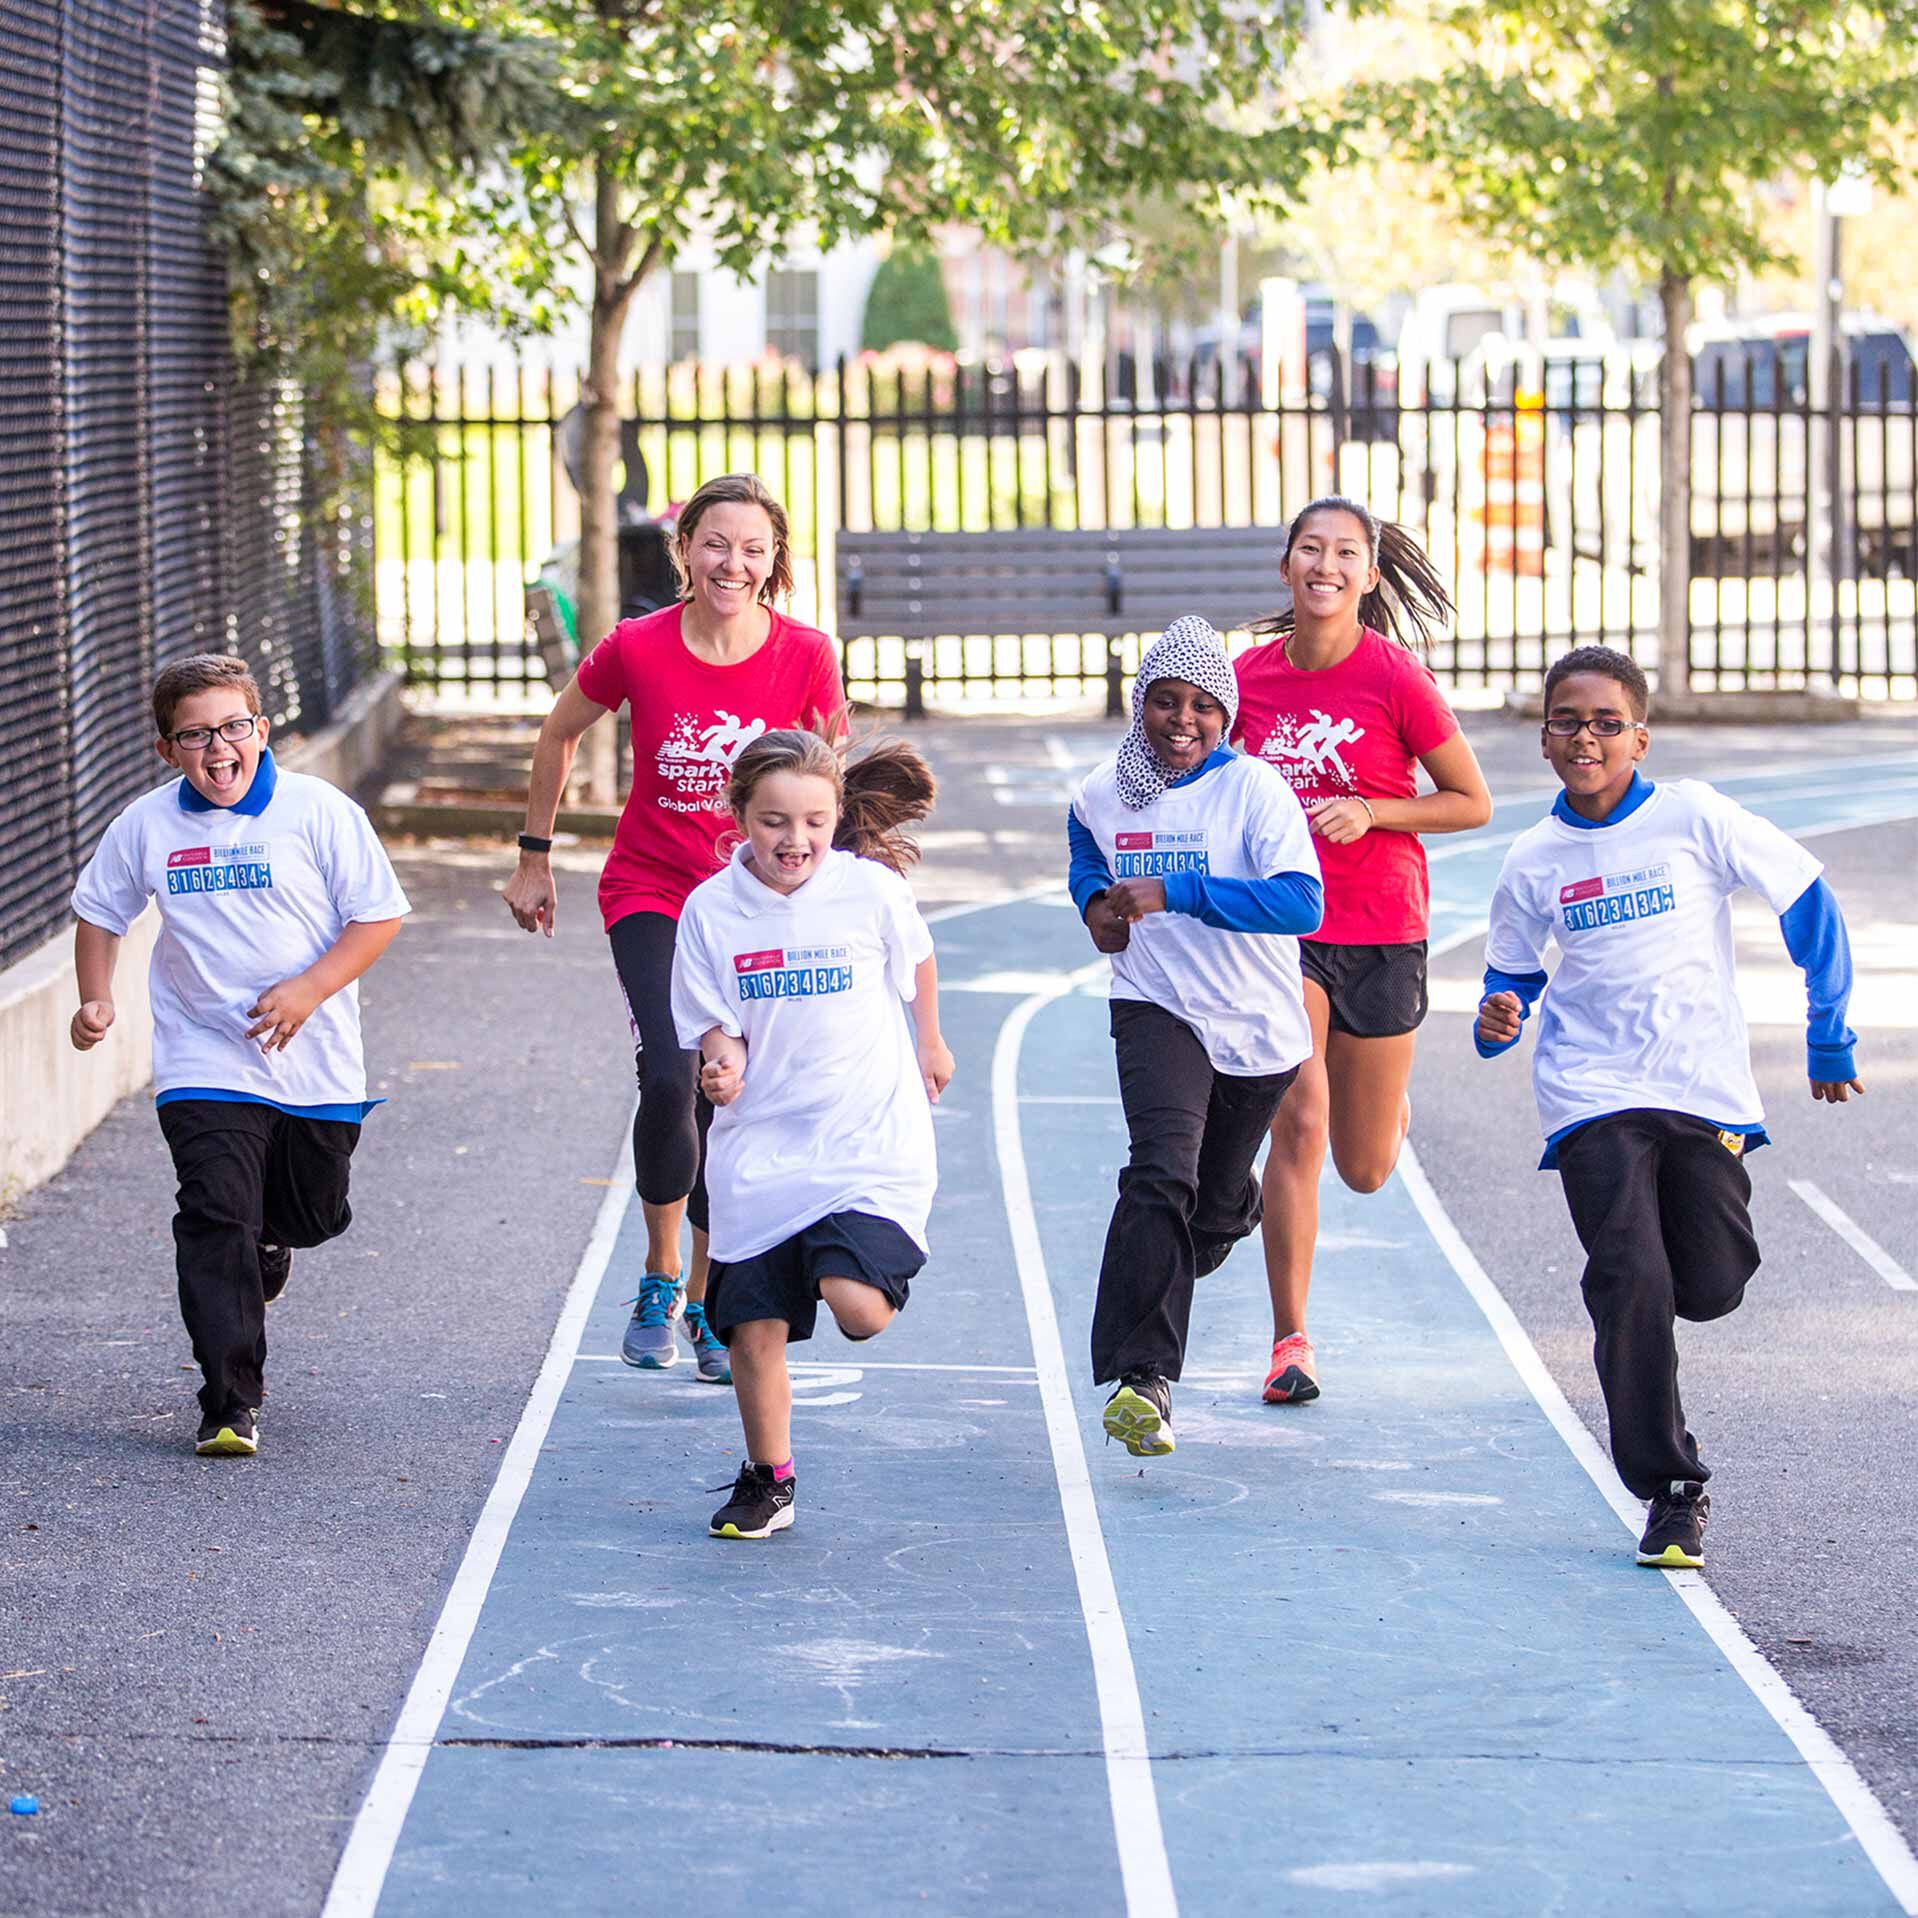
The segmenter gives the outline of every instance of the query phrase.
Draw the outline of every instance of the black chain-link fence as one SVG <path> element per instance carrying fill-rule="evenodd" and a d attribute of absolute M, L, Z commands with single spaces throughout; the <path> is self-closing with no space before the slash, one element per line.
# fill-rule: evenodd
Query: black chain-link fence
<path fill-rule="evenodd" d="M 148 693 L 156 666 L 193 651 L 234 651 L 251 661 L 275 722 L 295 732 L 324 724 L 372 661 L 372 513 L 365 465 L 311 438 L 298 389 L 243 383 L 229 348 L 224 265 L 207 243 L 203 167 L 219 136 L 225 0 L 0 0 L 0 439 L 0 766 L 0 965 L 15 959 L 62 922 L 72 879 L 116 811 L 165 772 L 153 752 Z"/>

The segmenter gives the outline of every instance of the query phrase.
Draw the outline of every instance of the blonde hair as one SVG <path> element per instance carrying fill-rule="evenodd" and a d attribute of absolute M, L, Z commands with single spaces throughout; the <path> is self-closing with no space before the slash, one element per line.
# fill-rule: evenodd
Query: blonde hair
<path fill-rule="evenodd" d="M 758 593 L 761 603 L 770 604 L 774 598 L 789 596 L 794 584 L 788 516 L 780 502 L 755 474 L 739 474 L 716 477 L 698 488 L 681 510 L 677 522 L 677 535 L 669 550 L 679 583 L 681 601 L 691 597 L 691 573 L 685 557 L 700 519 L 712 506 L 723 504 L 759 506 L 768 516 L 774 536 L 774 552 L 770 574 Z"/>
<path fill-rule="evenodd" d="M 922 755 L 901 741 L 875 741 L 856 758 L 846 758 L 819 734 L 795 728 L 767 732 L 744 747 L 733 763 L 725 798 L 742 831 L 746 810 L 758 785 L 767 777 L 782 773 L 821 778 L 833 787 L 839 813 L 832 845 L 903 873 L 918 857 L 918 846 L 904 829 L 929 815 L 936 798 L 936 780 Z"/>

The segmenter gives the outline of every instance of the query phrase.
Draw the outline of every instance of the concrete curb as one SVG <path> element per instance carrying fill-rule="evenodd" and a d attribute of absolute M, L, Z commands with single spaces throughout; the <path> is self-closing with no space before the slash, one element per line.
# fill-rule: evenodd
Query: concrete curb
<path fill-rule="evenodd" d="M 74 1006 L 70 922 L 25 957 L 0 973 L 0 1083 L 6 1087 L 6 1131 L 0 1138 L 0 1213 L 17 1197 L 53 1176 L 121 1099 L 138 1091 L 151 1080 L 152 1022 L 147 985 L 149 961 L 161 927 L 157 908 L 149 906 L 123 940 L 116 973 L 116 1022 L 107 1039 L 82 1063 L 69 1044 L 68 1029 Z M 384 672 L 354 691 L 333 723 L 310 737 L 290 741 L 279 759 L 289 769 L 315 774 L 350 790 L 379 762 L 401 718 L 401 676 Z"/>

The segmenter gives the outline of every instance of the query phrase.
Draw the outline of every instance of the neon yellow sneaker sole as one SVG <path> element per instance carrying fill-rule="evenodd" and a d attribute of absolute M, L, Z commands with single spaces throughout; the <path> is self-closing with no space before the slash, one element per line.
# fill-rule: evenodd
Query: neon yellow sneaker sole
<path fill-rule="evenodd" d="M 1128 1386 L 1122 1386 L 1107 1403 L 1103 1416 L 1103 1427 L 1108 1437 L 1121 1441 L 1131 1455 L 1145 1457 L 1165 1456 L 1175 1450 L 1176 1442 L 1169 1425 L 1149 1399 Z"/>
<path fill-rule="evenodd" d="M 231 1427 L 222 1425 L 213 1435 L 196 1441 L 196 1454 L 203 1457 L 220 1456 L 253 1456 L 258 1450 L 257 1436 L 236 1431 Z"/>
<path fill-rule="evenodd" d="M 1640 1566 L 1659 1569 L 1702 1569 L 1704 1564 L 1703 1554 L 1689 1555 L 1679 1546 L 1674 1544 L 1666 1547 L 1660 1554 L 1637 1553 L 1637 1562 Z"/>

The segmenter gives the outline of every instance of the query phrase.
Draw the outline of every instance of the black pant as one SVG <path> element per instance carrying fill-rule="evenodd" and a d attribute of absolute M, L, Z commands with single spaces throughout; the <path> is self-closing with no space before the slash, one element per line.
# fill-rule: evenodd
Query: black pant
<path fill-rule="evenodd" d="M 632 1133 L 636 1188 L 644 1203 L 664 1206 L 686 1198 L 692 1225 L 708 1230 L 704 1151 L 714 1108 L 697 1090 L 699 1054 L 680 1047 L 671 1012 L 670 990 L 677 922 L 664 914 L 641 911 L 618 920 L 609 933 L 615 964 L 635 1031 L 635 1062 L 640 1095 Z"/>
<path fill-rule="evenodd" d="M 1130 1136 L 1130 1160 L 1118 1177 L 1119 1196 L 1107 1234 L 1092 1325 L 1091 1348 L 1095 1382 L 1103 1383 L 1140 1368 L 1177 1380 L 1181 1373 L 1195 1280 L 1220 1266 L 1234 1244 L 1254 1230 L 1263 1214 L 1260 1187 L 1251 1167 L 1297 1069 L 1273 1075 L 1239 1078 L 1216 1071 L 1195 1031 L 1168 1012 L 1145 1002 L 1114 1000 L 1110 1010 L 1121 1094 Z"/>
<path fill-rule="evenodd" d="M 198 1396 L 205 1417 L 216 1418 L 261 1405 L 266 1351 L 265 1308 L 258 1262 L 259 1243 L 299 1248 L 316 1246 L 344 1233 L 352 1218 L 348 1197 L 350 1162 L 362 1129 L 358 1123 L 295 1117 L 260 1104 L 182 1099 L 159 1107 L 160 1122 L 179 1180 L 174 1231 L 180 1307 L 205 1383 Z"/>
<path fill-rule="evenodd" d="M 1751 1184 L 1742 1160 L 1742 1141 L 1702 1120 L 1664 1110 L 1630 1110 L 1593 1121 L 1559 1143 L 1558 1166 L 1575 1227 L 1588 1256 L 1581 1287 L 1595 1330 L 1594 1358 L 1609 1418 L 1612 1455 L 1623 1482 L 1637 1497 L 1648 1498 L 1675 1480 L 1707 1480 L 1710 1475 L 1686 1426 L 1678 1389 L 1675 1318 L 1709 1322 L 1736 1309 L 1761 1259 L 1748 1215 Z"/>

